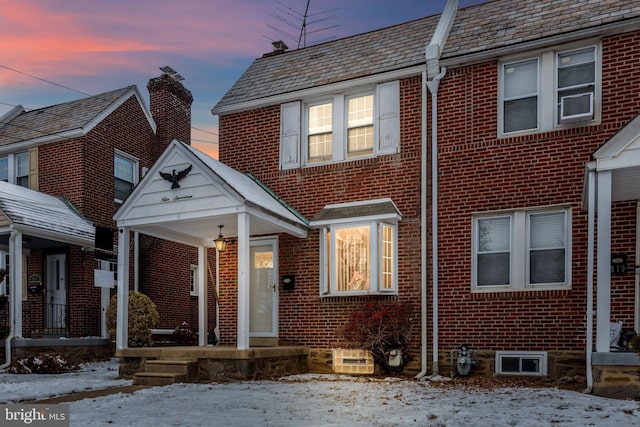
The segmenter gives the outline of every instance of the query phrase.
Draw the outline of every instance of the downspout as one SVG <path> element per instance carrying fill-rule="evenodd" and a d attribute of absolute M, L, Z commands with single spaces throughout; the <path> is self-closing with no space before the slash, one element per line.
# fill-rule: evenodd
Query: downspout
<path fill-rule="evenodd" d="M 0 370 L 3 370 L 7 368 L 11 365 L 11 343 L 14 337 L 14 333 L 15 329 L 14 325 L 15 311 L 12 305 L 16 299 L 13 296 L 15 295 L 16 289 L 11 289 L 10 295 L 10 299 L 8 307 L 9 313 L 9 322 L 10 330 L 9 335 L 5 339 L 5 363 L 0 366 Z M 10 247 L 15 240 L 17 236 L 18 231 L 12 230 L 10 237 Z M 10 264 L 14 262 L 13 260 L 14 256 L 12 255 L 10 258 Z M 9 285 L 11 286 L 12 281 L 9 277 Z M 9 271 L 13 270 L 11 265 L 9 267 Z"/>
<path fill-rule="evenodd" d="M 446 68 L 442 67 L 440 73 L 431 80 L 427 80 L 426 84 L 432 96 L 432 113 L 431 117 L 432 121 L 432 147 L 431 151 L 432 161 L 432 196 L 431 200 L 432 220 L 431 228 L 432 236 L 432 325 L 433 328 L 432 335 L 433 342 L 432 347 L 433 360 L 432 358 L 432 375 L 435 376 L 439 374 L 439 368 L 438 364 L 439 360 L 438 325 L 439 321 L 438 308 L 438 205 L 438 143 L 437 132 L 438 116 L 437 112 L 438 100 L 437 94 L 440 81 L 446 74 Z"/>
<path fill-rule="evenodd" d="M 458 8 L 458 0 L 448 0 L 430 42 L 425 51 L 426 63 L 426 76 L 425 83 L 432 96 L 431 132 L 432 178 L 432 223 L 431 227 L 432 235 L 432 280 L 433 284 L 432 293 L 433 352 L 432 376 L 438 375 L 438 278 L 438 177 L 437 100 L 437 94 L 440 80 L 446 75 L 446 67 L 440 67 L 439 59 L 456 16 Z M 423 140 L 421 202 L 422 213 L 421 224 L 422 256 L 423 266 L 427 266 L 426 243 L 427 239 L 426 214 L 427 187 L 426 158 L 427 151 L 426 144 L 426 135 Z M 422 310 L 421 314 L 422 324 L 422 370 L 415 378 L 421 378 L 426 375 L 427 367 L 427 298 L 428 284 L 426 272 L 423 267 L 422 284 Z M 425 136 L 426 118 L 423 114 L 423 134 Z M 426 111 L 426 99 L 423 98 L 423 111 Z"/>
<path fill-rule="evenodd" d="M 593 314 L 594 268 L 595 227 L 595 202 L 596 192 L 595 190 L 597 177 L 595 167 L 588 170 L 588 252 L 587 261 L 587 290 L 586 327 L 586 382 L 587 387 L 586 392 L 591 392 L 593 385 L 592 361 L 593 343 Z"/>

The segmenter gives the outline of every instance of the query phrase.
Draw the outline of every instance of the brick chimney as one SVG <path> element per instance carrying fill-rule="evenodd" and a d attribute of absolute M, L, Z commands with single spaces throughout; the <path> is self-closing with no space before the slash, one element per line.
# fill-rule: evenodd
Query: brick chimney
<path fill-rule="evenodd" d="M 154 155 L 156 159 L 167 147 L 174 138 L 189 145 L 191 141 L 191 107 L 193 100 L 192 93 L 181 84 L 182 77 L 169 67 L 163 67 L 164 73 L 160 76 L 149 80 L 147 87 L 150 97 L 150 107 L 151 113 L 157 125 L 156 138 L 157 143 Z M 166 72 L 165 68 L 172 72 Z"/>

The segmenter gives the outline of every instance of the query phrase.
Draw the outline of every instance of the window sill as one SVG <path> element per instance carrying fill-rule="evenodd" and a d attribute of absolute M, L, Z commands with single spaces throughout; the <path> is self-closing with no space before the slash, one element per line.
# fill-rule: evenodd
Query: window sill
<path fill-rule="evenodd" d="M 385 293 L 378 292 L 356 293 L 353 292 L 349 293 L 345 292 L 340 294 L 325 294 L 320 296 L 320 300 L 324 302 L 352 301 L 356 301 L 370 299 L 374 299 L 378 300 L 382 298 L 397 299 L 398 297 L 398 292 L 383 292 Z"/>

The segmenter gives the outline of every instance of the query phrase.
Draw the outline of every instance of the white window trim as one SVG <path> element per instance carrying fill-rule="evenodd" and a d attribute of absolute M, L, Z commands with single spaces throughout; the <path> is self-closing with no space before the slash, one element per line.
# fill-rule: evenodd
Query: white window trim
<path fill-rule="evenodd" d="M 191 264 L 190 267 L 190 295 L 193 296 L 198 296 L 198 288 L 199 290 L 198 281 L 198 265 Z"/>
<path fill-rule="evenodd" d="M 565 206 L 552 206 L 518 210 L 500 211 L 473 215 L 472 222 L 471 262 L 472 274 L 472 291 L 478 293 L 531 290 L 559 290 L 571 288 L 572 230 L 572 208 Z M 531 284 L 529 278 L 529 215 L 534 213 L 538 214 L 547 213 L 558 213 L 562 211 L 565 215 L 565 283 Z M 478 220 L 490 218 L 511 217 L 510 240 L 510 284 L 505 286 L 500 285 L 492 286 L 487 285 L 477 286 L 477 276 Z"/>
<path fill-rule="evenodd" d="M 495 356 L 495 373 L 502 375 L 531 376 L 547 376 L 548 366 L 548 355 L 546 351 L 496 351 Z M 508 357 L 524 359 L 538 359 L 540 362 L 540 372 L 532 373 L 534 372 L 523 372 L 521 371 L 517 373 L 513 372 L 503 372 L 502 365 L 502 357 Z"/>
<path fill-rule="evenodd" d="M 133 169 L 134 167 L 133 176 L 134 181 L 133 184 L 134 188 L 138 184 L 139 180 L 139 159 L 120 150 L 116 149 L 114 151 L 114 160 L 116 156 L 121 157 L 128 160 L 133 162 Z M 114 201 L 118 203 L 122 203 L 124 201 L 115 197 L 114 196 Z M 112 175 L 115 183 L 115 170 Z"/>
<path fill-rule="evenodd" d="M 320 242 L 320 283 L 321 281 L 320 293 L 320 297 L 350 296 L 373 295 L 397 295 L 398 291 L 398 228 L 396 223 L 385 221 L 376 220 L 360 221 L 355 220 L 347 222 L 341 222 L 321 229 Z M 371 273 L 370 289 L 366 290 L 350 291 L 339 291 L 329 288 L 329 283 L 328 278 L 331 277 L 330 283 L 334 286 L 337 282 L 337 272 L 333 265 L 330 265 L 330 260 L 336 258 L 335 249 L 335 238 L 337 229 L 354 227 L 365 226 L 370 227 L 371 235 L 370 243 Z M 380 289 L 380 284 L 382 267 L 381 252 L 381 246 L 382 242 L 379 241 L 380 231 L 382 224 L 393 228 L 394 237 L 393 248 L 393 281 L 391 289 Z M 331 232 L 330 250 L 329 259 L 327 259 L 327 255 L 329 248 L 327 248 L 327 232 Z"/>
<path fill-rule="evenodd" d="M 498 137 L 511 137 L 558 130 L 580 126 L 594 125 L 601 123 L 602 93 L 602 65 L 601 44 L 599 40 L 591 40 L 577 44 L 558 46 L 551 49 L 531 52 L 526 55 L 511 56 L 503 58 L 499 61 L 498 68 Z M 557 76 L 556 72 L 558 55 L 566 52 L 588 48 L 595 47 L 595 85 L 593 105 L 593 119 L 573 120 L 560 123 L 557 112 L 558 97 Z M 538 119 L 536 128 L 511 132 L 504 132 L 504 119 L 503 70 L 505 65 L 529 60 L 538 58 L 538 104 L 537 109 Z"/>
<path fill-rule="evenodd" d="M 30 159 L 29 158 L 29 151 L 21 151 L 14 153 L 9 153 L 3 156 L 0 156 L 0 158 L 5 157 L 7 158 L 7 168 L 8 168 L 7 172 L 8 177 L 6 181 L 12 184 L 17 185 L 18 174 L 17 173 L 17 156 L 26 154 L 27 158 L 27 174 L 22 176 L 29 178 L 28 164 Z"/>
<path fill-rule="evenodd" d="M 285 170 L 346 162 L 398 153 L 400 149 L 400 80 L 395 80 L 370 86 L 364 89 L 343 91 L 287 103 L 281 105 L 280 138 L 280 169 Z M 373 125 L 374 131 L 373 154 L 364 154 L 360 156 L 347 157 L 347 144 L 346 137 L 347 133 L 346 104 L 349 97 L 373 95 L 374 99 L 373 112 Z M 325 161 L 309 162 L 308 155 L 308 107 L 328 102 L 332 102 L 332 160 Z"/>

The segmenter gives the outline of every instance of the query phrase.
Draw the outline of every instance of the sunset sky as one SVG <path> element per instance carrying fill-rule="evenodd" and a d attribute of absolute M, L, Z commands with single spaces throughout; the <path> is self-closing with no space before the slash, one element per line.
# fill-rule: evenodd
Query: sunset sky
<path fill-rule="evenodd" d="M 169 65 L 185 78 L 183 84 L 193 93 L 192 130 L 193 145 L 214 155 L 217 148 L 217 119 L 209 111 L 254 59 L 272 50 L 271 41 L 281 39 L 291 48 L 296 48 L 297 42 L 281 32 L 287 32 L 297 38 L 307 0 L 186 0 L 178 1 L 156 0 L 45 0 L 36 2 L 4 1 L 0 13 L 0 115 L 19 104 L 29 110 L 64 102 L 135 84 L 148 104 L 147 80 L 161 74 L 159 67 Z M 441 12 L 447 0 L 312 0 L 308 15 L 307 44 L 327 41 L 389 26 Z M 482 0 L 460 0 L 461 8 Z"/>

